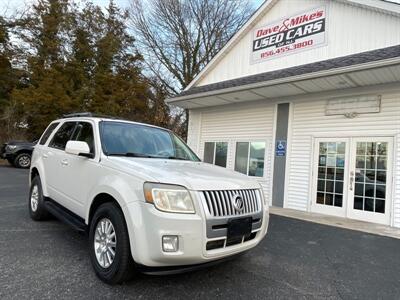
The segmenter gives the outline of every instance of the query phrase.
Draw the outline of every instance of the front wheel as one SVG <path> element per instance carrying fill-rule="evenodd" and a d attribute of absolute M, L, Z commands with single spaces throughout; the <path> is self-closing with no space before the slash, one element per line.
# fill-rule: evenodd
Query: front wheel
<path fill-rule="evenodd" d="M 15 159 L 14 158 L 14 163 L 13 163 L 15 167 L 20 168 L 29 168 L 31 163 L 31 155 L 28 153 L 22 153 L 18 155 L 17 155 Z"/>
<path fill-rule="evenodd" d="M 92 264 L 97 276 L 104 282 L 111 284 L 121 283 L 130 279 L 133 274 L 133 260 L 131 255 L 128 231 L 121 209 L 115 203 L 104 203 L 95 212 L 90 224 L 89 238 L 90 244 L 90 256 Z"/>
<path fill-rule="evenodd" d="M 29 212 L 32 219 L 36 221 L 44 220 L 48 219 L 50 215 L 46 209 L 44 205 L 44 198 L 42 188 L 41 181 L 39 176 L 37 176 L 32 179 L 29 196 Z"/>

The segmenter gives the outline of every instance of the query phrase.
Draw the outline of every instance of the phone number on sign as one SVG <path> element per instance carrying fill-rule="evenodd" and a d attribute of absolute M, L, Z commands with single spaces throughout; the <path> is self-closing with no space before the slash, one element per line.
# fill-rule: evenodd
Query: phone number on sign
<path fill-rule="evenodd" d="M 288 45 L 272 50 L 261 53 L 260 57 L 263 58 L 265 58 L 279 54 L 282 54 L 291 51 L 308 47 L 313 45 L 313 40 L 309 40 L 307 41 L 301 42 Z"/>

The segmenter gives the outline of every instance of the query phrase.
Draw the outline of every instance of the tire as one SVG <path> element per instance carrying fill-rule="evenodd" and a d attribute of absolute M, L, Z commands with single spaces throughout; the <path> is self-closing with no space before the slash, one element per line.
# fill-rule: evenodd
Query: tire
<path fill-rule="evenodd" d="M 25 169 L 30 167 L 31 161 L 31 154 L 27 153 L 20 153 L 22 154 L 18 154 L 14 160 L 14 166 L 18 168 L 23 168 Z"/>
<path fill-rule="evenodd" d="M 29 207 L 29 212 L 32 219 L 36 221 L 47 220 L 50 216 L 49 212 L 45 209 L 44 200 L 41 182 L 39 176 L 35 176 L 31 183 L 28 205 Z"/>
<path fill-rule="evenodd" d="M 110 202 L 103 204 L 96 210 L 90 223 L 89 236 L 90 258 L 96 274 L 103 282 L 110 284 L 117 284 L 131 279 L 134 273 L 134 263 L 131 254 L 128 231 L 122 211 L 116 204 Z M 106 234 L 106 228 L 109 228 L 109 235 Z M 96 230 L 100 227 L 100 232 Z M 112 237 L 112 232 L 114 232 L 114 237 Z M 114 257 L 111 256 L 114 251 Z M 108 222 L 113 226 L 111 227 Z"/>

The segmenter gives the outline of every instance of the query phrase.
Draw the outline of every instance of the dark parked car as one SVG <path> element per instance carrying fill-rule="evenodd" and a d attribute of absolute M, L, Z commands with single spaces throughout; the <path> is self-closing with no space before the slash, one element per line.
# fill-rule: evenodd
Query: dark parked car
<path fill-rule="evenodd" d="M 0 158 L 8 160 L 9 163 L 18 168 L 29 168 L 31 163 L 31 158 L 34 147 L 37 141 L 32 142 L 24 141 L 11 141 L 4 144 L 0 149 Z"/>

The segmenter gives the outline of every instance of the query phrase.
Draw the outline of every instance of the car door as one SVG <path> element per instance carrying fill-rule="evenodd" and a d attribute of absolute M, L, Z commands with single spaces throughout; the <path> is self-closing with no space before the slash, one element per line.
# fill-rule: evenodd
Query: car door
<path fill-rule="evenodd" d="M 65 162 L 64 158 L 65 150 L 65 146 L 72 136 L 76 127 L 77 123 L 76 121 L 67 121 L 62 124 L 54 135 L 47 148 L 43 153 L 45 174 L 45 177 L 47 188 L 50 198 L 67 208 L 71 210 L 73 206 L 70 202 L 67 194 L 65 194 L 64 184 L 70 180 L 65 171 Z"/>
<path fill-rule="evenodd" d="M 71 140 L 86 142 L 89 146 L 90 151 L 94 158 L 89 158 L 75 155 L 64 152 L 61 156 L 63 161 L 62 172 L 63 176 L 65 179 L 60 187 L 60 192 L 67 197 L 70 204 L 70 210 L 81 217 L 85 217 L 85 205 L 90 193 L 94 186 L 98 171 L 98 154 L 94 139 L 95 136 L 94 131 L 95 127 L 93 122 L 87 121 L 82 121 L 77 124 Z"/>

